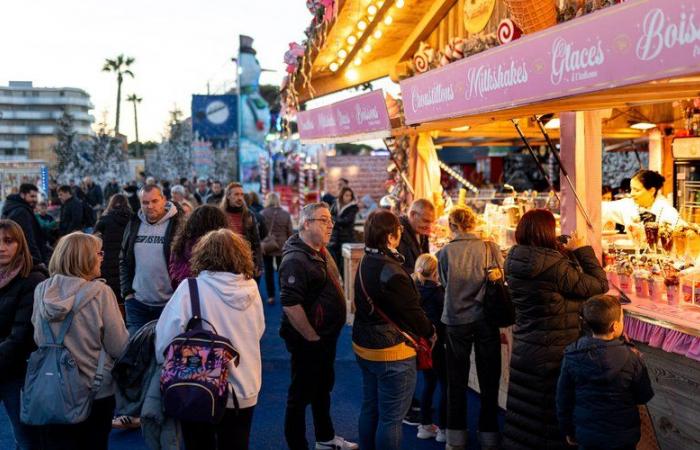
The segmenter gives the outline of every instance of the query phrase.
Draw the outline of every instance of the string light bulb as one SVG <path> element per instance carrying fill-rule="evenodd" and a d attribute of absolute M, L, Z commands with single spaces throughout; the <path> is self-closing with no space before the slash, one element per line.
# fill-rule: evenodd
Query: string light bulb
<path fill-rule="evenodd" d="M 363 31 L 367 28 L 367 24 L 365 21 L 361 20 L 357 22 L 357 28 L 362 31 Z"/>
<path fill-rule="evenodd" d="M 348 44 L 353 45 L 357 42 L 357 38 L 353 35 L 352 34 L 348 36 L 347 39 Z"/>
<path fill-rule="evenodd" d="M 375 39 L 380 39 L 382 36 L 382 31 L 378 29 L 374 31 L 373 35 Z"/>
<path fill-rule="evenodd" d="M 393 23 L 393 19 L 392 16 L 388 15 L 384 18 L 384 24 L 388 26 L 392 24 Z"/>
<path fill-rule="evenodd" d="M 346 50 L 341 48 L 338 52 L 337 54 L 340 59 L 344 59 L 346 58 L 348 53 L 347 52 Z"/>
<path fill-rule="evenodd" d="M 355 66 L 360 66 L 362 63 L 362 59 L 360 57 L 356 57 L 353 62 Z"/>
<path fill-rule="evenodd" d="M 366 44 L 363 48 L 363 51 L 366 53 L 370 53 L 372 50 L 372 46 L 370 44 Z"/>
<path fill-rule="evenodd" d="M 403 8 L 405 4 L 404 0 L 396 0 L 395 5 L 398 9 L 399 9 Z"/>
<path fill-rule="evenodd" d="M 376 6 L 374 4 L 370 4 L 368 8 L 367 7 L 367 11 L 370 16 L 374 16 L 376 15 L 378 10 Z"/>
<path fill-rule="evenodd" d="M 335 72 L 337 71 L 339 67 L 338 63 L 334 62 L 333 62 L 329 65 L 329 70 L 330 68 L 331 72 Z"/>

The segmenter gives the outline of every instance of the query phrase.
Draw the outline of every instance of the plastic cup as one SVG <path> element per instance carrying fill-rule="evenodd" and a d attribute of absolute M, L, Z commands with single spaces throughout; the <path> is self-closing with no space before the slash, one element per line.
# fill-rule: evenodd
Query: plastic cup
<path fill-rule="evenodd" d="M 649 297 L 649 292 L 648 279 L 645 277 L 640 277 L 634 276 L 635 286 L 635 294 L 639 297 Z"/>

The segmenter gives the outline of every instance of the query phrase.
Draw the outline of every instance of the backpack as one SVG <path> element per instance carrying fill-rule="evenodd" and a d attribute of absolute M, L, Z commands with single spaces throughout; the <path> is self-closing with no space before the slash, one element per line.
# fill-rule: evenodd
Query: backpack
<path fill-rule="evenodd" d="M 24 386 L 21 396 L 21 409 L 20 414 L 21 422 L 28 425 L 75 424 L 87 420 L 91 412 L 93 400 L 102 383 L 106 354 L 103 349 L 100 353 L 95 377 L 91 385 L 86 384 L 69 349 L 64 346 L 63 341 L 80 303 L 79 298 L 62 323 L 58 336 L 54 336 L 47 320 L 43 317 L 40 324 L 48 340 L 30 355 Z"/>
<path fill-rule="evenodd" d="M 94 210 L 86 199 L 82 201 L 81 200 L 83 212 L 82 219 L 82 224 L 83 228 L 87 228 L 94 227 L 96 223 L 96 215 Z"/>
<path fill-rule="evenodd" d="M 185 421 L 213 423 L 219 423 L 224 415 L 228 398 L 228 363 L 232 361 L 238 367 L 240 356 L 229 340 L 218 334 L 212 324 L 201 317 L 199 296 L 196 279 L 188 278 L 191 306 L 193 315 L 186 327 L 185 332 L 174 338 L 165 351 L 165 359 L 161 374 L 160 381 L 163 404 L 166 415 Z M 207 322 L 213 331 L 205 330 L 202 326 L 202 321 Z M 233 395 L 234 404 L 238 409 L 238 403 L 234 392 Z"/>

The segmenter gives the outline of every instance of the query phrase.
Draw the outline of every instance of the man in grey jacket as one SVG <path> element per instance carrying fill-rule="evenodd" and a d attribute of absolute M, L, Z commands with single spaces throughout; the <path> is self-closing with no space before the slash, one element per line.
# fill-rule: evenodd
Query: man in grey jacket
<path fill-rule="evenodd" d="M 134 334 L 139 328 L 152 320 L 158 319 L 163 309 L 173 292 L 171 280 L 168 271 L 171 242 L 179 226 L 181 215 L 175 205 L 167 201 L 160 187 L 156 185 L 146 185 L 140 192 L 141 208 L 131 220 L 124 234 L 120 256 L 120 278 L 122 294 L 125 299 L 126 325 L 130 335 Z"/>

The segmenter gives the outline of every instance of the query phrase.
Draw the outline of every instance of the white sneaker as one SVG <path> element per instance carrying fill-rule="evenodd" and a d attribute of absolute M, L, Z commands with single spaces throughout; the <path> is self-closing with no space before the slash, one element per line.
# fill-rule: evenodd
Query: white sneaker
<path fill-rule="evenodd" d="M 437 443 L 438 442 L 441 443 L 445 443 L 446 441 L 446 434 L 444 429 L 442 429 L 438 428 L 435 439 Z"/>
<path fill-rule="evenodd" d="M 432 425 L 419 425 L 418 427 L 417 438 L 422 439 L 428 439 L 435 438 L 437 435 L 438 429 L 435 425 L 431 424 Z"/>
<path fill-rule="evenodd" d="M 359 449 L 359 445 L 353 442 L 347 441 L 343 438 L 339 436 L 335 436 L 333 440 L 324 442 L 316 442 L 315 447 L 316 450 L 342 450 L 347 449 L 354 450 Z"/>

